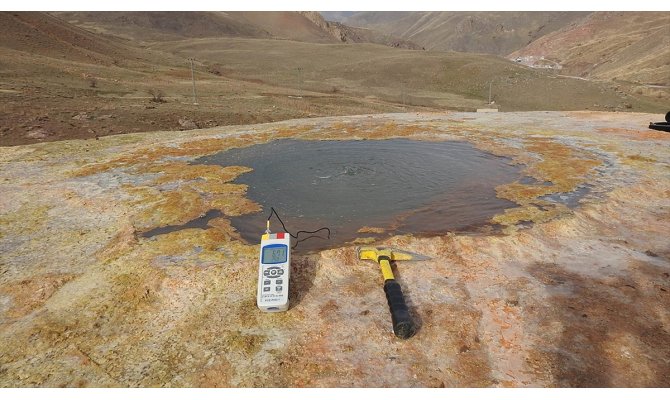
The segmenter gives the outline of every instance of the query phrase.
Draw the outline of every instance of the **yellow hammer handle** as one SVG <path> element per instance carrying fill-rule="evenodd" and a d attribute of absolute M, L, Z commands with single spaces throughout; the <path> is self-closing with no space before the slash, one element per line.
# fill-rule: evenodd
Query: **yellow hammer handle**
<path fill-rule="evenodd" d="M 382 260 L 379 260 L 380 267 L 383 275 L 384 281 L 391 279 L 394 279 L 394 277 L 391 266 L 389 260 L 385 259 L 380 259 Z"/>

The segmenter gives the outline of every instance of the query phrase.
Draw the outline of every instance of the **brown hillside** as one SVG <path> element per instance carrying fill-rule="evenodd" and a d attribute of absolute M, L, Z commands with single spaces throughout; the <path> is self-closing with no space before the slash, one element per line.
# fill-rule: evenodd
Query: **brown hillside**
<path fill-rule="evenodd" d="M 383 33 L 361 28 L 353 28 L 337 22 L 327 22 L 318 12 L 268 11 L 234 11 L 232 12 L 58 12 L 53 14 L 73 24 L 93 32 L 118 36 L 131 40 L 138 40 L 148 42 L 178 40 L 192 38 L 219 37 L 230 37 L 274 39 L 283 39 L 316 43 L 374 43 L 417 50 L 421 47 L 409 41 Z"/>
<path fill-rule="evenodd" d="M 146 59 L 147 54 L 132 46 L 118 39 L 96 35 L 88 31 L 64 22 L 58 18 L 45 13 L 35 12 L 0 12 L 0 47 L 42 56 L 59 58 L 64 60 L 106 65 L 117 64 L 123 61 L 138 60 Z"/>
<path fill-rule="evenodd" d="M 108 34 L 96 33 L 68 23 L 57 15 L 37 12 L 0 13 L 0 68 L 3 78 L 0 82 L 0 146 L 78 138 L 95 138 L 108 135 L 151 130 L 177 130 L 226 125 L 265 122 L 320 115 L 344 115 L 386 112 L 415 109 L 392 101 L 373 100 L 338 93 L 333 84 L 327 87 L 328 92 L 303 97 L 298 85 L 288 84 L 284 81 L 269 85 L 247 76 L 232 78 L 227 76 L 229 68 L 244 69 L 223 63 L 213 65 L 202 62 L 208 58 L 192 52 L 179 55 L 147 48 L 139 39 L 132 41 Z M 241 42 L 248 55 L 241 60 L 243 65 L 256 64 L 257 60 L 249 55 L 261 50 L 252 44 L 258 39 L 245 39 L 252 42 Z M 190 65 L 186 58 L 199 56 L 194 65 L 199 105 L 194 105 Z M 294 40 L 260 40 L 275 45 L 301 43 Z M 213 37 L 215 46 L 234 38 Z M 143 28 L 128 29 L 128 25 L 119 25 L 128 32 L 144 32 Z M 185 42 L 201 40 L 190 38 Z M 377 46 L 392 51 L 389 47 Z"/>
<path fill-rule="evenodd" d="M 670 12 L 597 12 L 556 32 L 546 35 L 520 50 L 512 53 L 510 57 L 542 57 L 561 65 L 563 74 L 606 79 L 614 79 L 646 84 L 670 85 Z"/>
<path fill-rule="evenodd" d="M 430 50 L 470 52 L 504 55 L 522 47 L 543 35 L 561 28 L 567 24 L 588 14 L 583 12 L 361 12 L 348 17 L 343 20 L 348 25 L 370 28 L 411 41 Z"/>
<path fill-rule="evenodd" d="M 53 13 L 66 20 L 70 23 L 94 32 L 104 33 L 127 38 L 132 40 L 151 41 L 171 40 L 189 38 L 228 36 L 267 38 L 272 37 L 269 32 L 247 20 L 239 13 L 213 12 L 170 12 L 166 11 L 148 12 L 81 12 L 59 12 Z"/>
<path fill-rule="evenodd" d="M 175 130 L 276 121 L 297 118 L 410 111 L 472 110 L 487 105 L 491 85 L 493 100 L 501 111 L 526 110 L 574 110 L 667 111 L 667 93 L 650 96 L 625 83 L 589 82 L 557 76 L 554 71 L 534 70 L 497 56 L 408 50 L 367 43 L 313 43 L 285 40 L 229 37 L 187 38 L 175 41 L 164 40 L 145 45 L 139 39 L 132 41 L 88 31 L 46 13 L 1 13 L 0 18 L 0 70 L 0 101 L 4 108 L 0 116 L 0 146 L 158 130 Z M 187 59 L 195 56 L 194 71 L 198 95 L 194 98 L 191 66 Z"/>
<path fill-rule="evenodd" d="M 468 109 L 472 110 L 486 106 L 491 83 L 493 99 L 501 110 L 567 110 L 590 109 L 633 110 L 650 107 L 637 102 L 643 99 L 616 92 L 614 85 L 560 77 L 551 71 L 532 69 L 497 56 L 450 52 L 415 51 L 371 44 L 319 44 L 290 41 L 233 38 L 223 41 L 213 38 L 156 43 L 151 48 L 183 57 L 191 56 L 218 69 L 222 77 L 285 87 L 317 93 L 376 101 L 394 102 L 403 105 L 411 104 L 434 108 Z"/>
<path fill-rule="evenodd" d="M 297 12 L 264 12 L 260 11 L 248 12 L 240 11 L 242 12 L 228 12 L 226 13 L 241 20 L 245 20 L 268 31 L 274 38 L 319 43 L 332 43 L 338 41 L 331 34 L 317 25 L 311 20 L 301 13 Z"/>

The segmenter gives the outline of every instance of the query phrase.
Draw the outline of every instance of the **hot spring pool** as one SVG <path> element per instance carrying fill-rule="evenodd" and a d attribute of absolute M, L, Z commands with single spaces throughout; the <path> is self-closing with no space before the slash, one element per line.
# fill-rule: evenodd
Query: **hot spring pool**
<path fill-rule="evenodd" d="M 232 224 L 248 242 L 258 243 L 271 207 L 275 208 L 290 231 L 314 230 L 327 225 L 331 231 L 331 241 L 313 238 L 300 243 L 298 249 L 321 249 L 337 246 L 361 237 L 382 237 L 386 235 L 410 233 L 417 235 L 430 235 L 470 229 L 487 224 L 492 216 L 516 204 L 496 197 L 495 186 L 522 178 L 521 169 L 510 164 L 508 159 L 483 152 L 466 142 L 446 141 L 438 142 L 403 139 L 337 141 L 280 140 L 222 152 L 195 160 L 197 164 L 239 165 L 253 168 L 252 172 L 241 175 L 234 182 L 248 185 L 248 197 L 262 206 L 263 212 L 232 218 Z M 358 232 L 363 227 L 383 228 L 384 232 Z M 282 228 L 274 217 L 270 228 L 275 232 Z"/>

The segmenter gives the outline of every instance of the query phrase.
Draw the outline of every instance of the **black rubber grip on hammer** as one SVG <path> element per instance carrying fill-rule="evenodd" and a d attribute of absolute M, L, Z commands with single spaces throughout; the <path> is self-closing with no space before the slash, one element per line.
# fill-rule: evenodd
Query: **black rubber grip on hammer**
<path fill-rule="evenodd" d="M 413 336 L 416 330 L 413 322 L 410 316 L 408 307 L 405 302 L 403 294 L 399 283 L 393 279 L 385 280 L 384 287 L 392 318 L 393 329 L 396 336 L 402 339 L 407 339 Z"/>

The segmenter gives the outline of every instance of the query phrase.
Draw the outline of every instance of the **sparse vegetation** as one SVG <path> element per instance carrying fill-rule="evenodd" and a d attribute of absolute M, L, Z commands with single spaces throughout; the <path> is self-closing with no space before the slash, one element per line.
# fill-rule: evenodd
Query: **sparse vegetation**
<path fill-rule="evenodd" d="M 217 63 L 218 64 L 214 64 L 207 67 L 207 71 L 212 74 L 219 76 L 223 75 L 222 74 L 222 67 L 221 65 Z"/>
<path fill-rule="evenodd" d="M 77 30 L 82 36 L 61 35 L 58 30 L 73 29 L 67 22 L 38 13 L 19 13 L 22 19 L 33 21 L 34 27 L 50 24 L 51 28 L 28 36 L 33 52 L 16 57 L 17 48 L 11 46 L 13 15 L 0 13 L 4 44 L 0 43 L 5 85 L 0 85 L 0 94 L 5 113 L 0 114 L 0 146 L 145 131 L 180 129 L 175 120 L 184 115 L 195 121 L 216 121 L 217 125 L 252 124 L 307 117 L 417 111 L 472 111 L 487 104 L 489 82 L 494 79 L 493 96 L 501 111 L 541 110 L 610 110 L 617 104 L 623 110 L 642 112 L 666 112 L 669 89 L 625 82 L 617 83 L 619 90 L 611 89 L 608 83 L 564 78 L 548 71 L 532 70 L 499 57 L 476 54 L 415 51 L 371 44 L 332 45 L 283 40 L 231 38 L 201 38 L 159 42 L 148 48 L 139 48 L 127 41 L 111 41 L 94 33 Z M 197 84 L 199 107 L 192 107 L 191 69 L 183 60 L 188 57 L 197 57 L 209 73 L 200 75 Z M 105 118 L 71 119 L 71 113 L 89 109 L 107 110 L 99 115 L 114 115 L 114 124 Z M 28 136 L 36 125 L 54 134 L 38 139 Z M 76 93 L 62 88 L 88 88 Z M 404 96 L 401 96 L 400 82 L 405 82 Z M 629 96 L 637 87 L 640 94 Z"/>
<path fill-rule="evenodd" d="M 148 92 L 152 97 L 151 101 L 157 103 L 165 103 L 166 101 L 164 98 L 164 92 L 160 89 L 159 89 L 152 88 L 148 90 Z"/>

